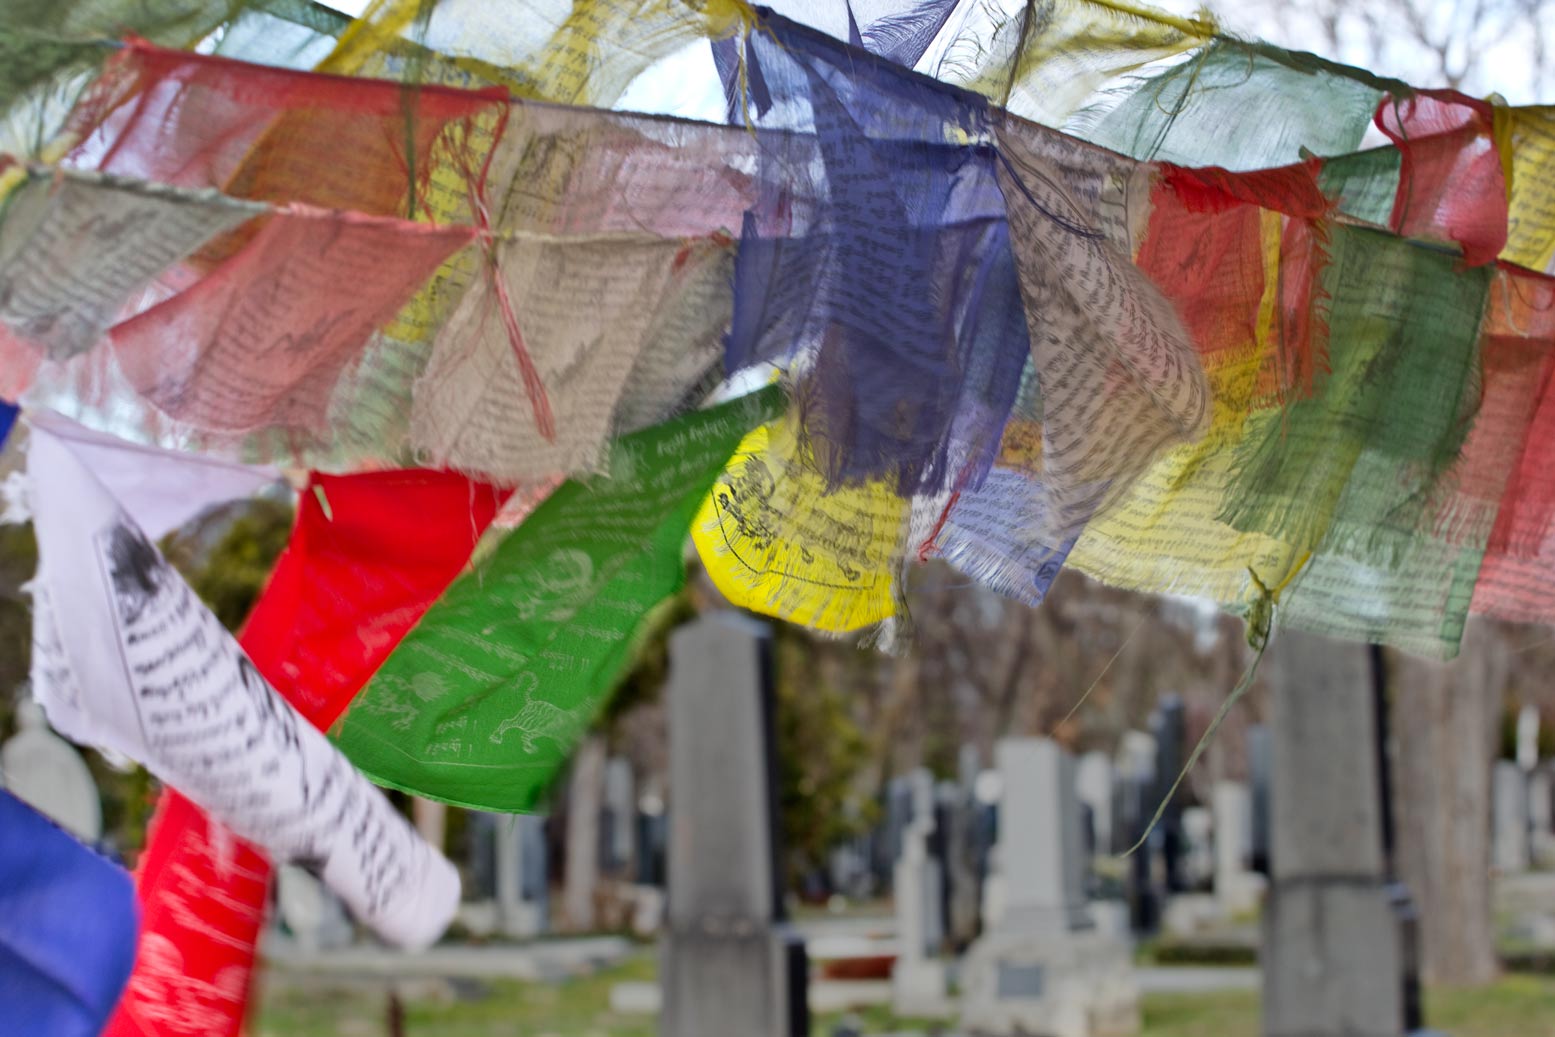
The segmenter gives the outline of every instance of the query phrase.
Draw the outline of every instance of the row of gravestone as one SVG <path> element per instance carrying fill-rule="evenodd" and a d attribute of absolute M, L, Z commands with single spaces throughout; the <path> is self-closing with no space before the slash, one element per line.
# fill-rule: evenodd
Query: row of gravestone
<path fill-rule="evenodd" d="M 944 890 L 966 871 L 979 881 L 980 933 L 961 962 L 961 1018 L 980 1034 L 1051 1033 L 1072 1037 L 1132 1031 L 1138 1020 L 1124 924 L 1106 924 L 1088 901 L 1088 856 L 1104 838 L 1114 850 L 1139 834 L 1183 758 L 1181 704 L 1167 701 L 1147 734 L 1124 739 L 1109 792 L 1053 742 L 1032 738 L 1001 741 L 992 775 L 969 765 L 954 787 L 937 786 L 923 774 L 909 776 L 906 819 L 898 818 L 892 880 L 902 914 L 898 968 L 904 998 L 942 999 L 947 904 L 967 895 Z M 1253 787 L 1218 786 L 1212 800 L 1225 848 L 1211 851 L 1217 877 L 1247 876 L 1264 840 L 1273 882 L 1264 905 L 1263 968 L 1265 1035 L 1406 1034 L 1420 1028 L 1418 985 L 1410 975 L 1413 933 L 1406 895 L 1388 875 L 1385 791 L 1379 762 L 1386 710 L 1379 707 L 1374 660 L 1364 646 L 1338 646 L 1284 633 L 1271 648 L 1272 735 L 1256 735 L 1251 750 Z M 792 1036 L 808 1032 L 805 947 L 786 923 L 778 876 L 769 635 L 763 625 L 731 613 L 700 618 L 672 638 L 669 725 L 674 814 L 665 827 L 668 904 L 662 971 L 665 1037 L 711 1037 L 732 1032 Z M 20 733 L 0 753 L 14 788 L 52 789 L 60 798 L 39 803 L 90 840 L 101 824 L 61 789 L 91 781 L 78 755 L 43 729 L 35 710 L 22 709 Z M 495 818 L 491 824 L 490 890 L 499 905 L 545 904 L 545 823 L 539 818 Z M 1187 885 L 1197 824 L 1171 803 L 1134 861 L 1133 922 L 1150 922 L 1149 900 Z M 607 809 L 602 853 L 619 865 L 627 842 L 652 845 Z M 1532 780 L 1497 798 L 1518 831 L 1529 831 Z M 323 910 L 296 890 L 282 887 L 282 914 Z M 630 803 L 618 777 L 606 802 Z M 1512 764 L 1525 779 L 1538 768 Z M 514 917 L 516 929 L 543 926 Z"/>

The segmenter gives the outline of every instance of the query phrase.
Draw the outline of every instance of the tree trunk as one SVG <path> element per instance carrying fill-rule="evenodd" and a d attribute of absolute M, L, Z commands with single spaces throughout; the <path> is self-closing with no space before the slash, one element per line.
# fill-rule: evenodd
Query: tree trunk
<path fill-rule="evenodd" d="M 600 820 L 603 802 L 606 747 L 602 737 L 593 734 L 580 745 L 575 755 L 568 791 L 566 829 L 566 847 L 562 911 L 566 927 L 573 932 L 591 931 L 595 926 L 595 894 L 599 879 L 599 855 Z"/>
<path fill-rule="evenodd" d="M 1396 812 L 1394 866 L 1419 909 L 1421 974 L 1426 984 L 1481 985 L 1495 978 L 1498 965 L 1494 949 L 1490 878 L 1491 776 L 1503 694 L 1511 660 L 1494 627 L 1472 621 L 1464 637 L 1461 656 L 1451 664 L 1430 662 L 1395 652 L 1388 653 L 1387 671 L 1393 727 L 1390 751 Z"/>

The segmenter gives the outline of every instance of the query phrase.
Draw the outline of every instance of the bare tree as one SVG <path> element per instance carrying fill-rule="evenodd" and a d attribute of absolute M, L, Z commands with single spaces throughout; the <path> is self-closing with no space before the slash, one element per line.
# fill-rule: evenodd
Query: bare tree
<path fill-rule="evenodd" d="M 1276 0 L 1246 0 L 1234 5 L 1224 5 L 1223 18 L 1233 31 L 1262 37 L 1292 49 L 1312 51 L 1423 87 L 1449 87 L 1480 95 L 1496 92 L 1519 104 L 1555 100 L 1555 69 L 1550 64 L 1553 0 L 1311 0 L 1300 5 Z"/>

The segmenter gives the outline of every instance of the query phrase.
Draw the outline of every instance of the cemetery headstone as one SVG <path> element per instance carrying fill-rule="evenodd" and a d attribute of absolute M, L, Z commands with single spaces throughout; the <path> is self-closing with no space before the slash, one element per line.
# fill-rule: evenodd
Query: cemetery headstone
<path fill-rule="evenodd" d="M 1246 744 L 1250 785 L 1250 852 L 1249 863 L 1252 870 L 1265 876 L 1269 875 L 1270 821 L 1271 746 L 1269 731 L 1264 725 L 1253 725 L 1248 729 Z"/>
<path fill-rule="evenodd" d="M 496 890 L 498 905 L 498 920 L 501 931 L 509 937 L 524 939 L 542 934 L 549 929 L 549 892 L 548 849 L 545 833 L 545 818 L 537 815 L 499 815 L 496 819 L 495 841 L 496 851 Z"/>
<path fill-rule="evenodd" d="M 1529 775 L 1515 762 L 1500 760 L 1495 765 L 1493 776 L 1493 808 L 1492 813 L 1493 859 L 1496 869 L 1503 874 L 1518 874 L 1528 871 L 1531 861 L 1529 822 L 1530 816 Z"/>
<path fill-rule="evenodd" d="M 996 750 L 1003 788 L 1000 813 L 998 855 L 1006 879 L 1003 912 L 971 949 L 963 965 L 962 1026 L 969 1031 L 986 1035 L 1052 1034 L 1058 1037 L 1087 1037 L 1136 1033 L 1140 1022 L 1129 945 L 1094 928 L 1085 897 L 1085 864 L 1074 760 L 1050 739 L 1022 738 L 1002 740 Z"/>
<path fill-rule="evenodd" d="M 1555 775 L 1548 766 L 1540 766 L 1528 775 L 1528 796 L 1530 820 L 1530 834 L 1532 855 L 1541 866 L 1546 866 L 1555 861 Z"/>
<path fill-rule="evenodd" d="M 640 885 L 662 887 L 667 880 L 665 855 L 668 839 L 668 819 L 663 802 L 658 796 L 645 797 L 639 804 L 637 845 L 638 855 L 638 881 Z"/>
<path fill-rule="evenodd" d="M 631 881 L 635 854 L 636 819 L 637 805 L 631 761 L 621 757 L 614 757 L 607 762 L 604 777 L 605 831 L 602 843 L 603 868 L 607 874 Z"/>
<path fill-rule="evenodd" d="M 935 788 L 931 772 L 921 767 L 908 776 L 912 808 L 911 819 L 903 830 L 901 854 L 893 870 L 893 894 L 897 923 L 898 956 L 892 972 L 892 997 L 896 1012 L 903 1015 L 924 1014 L 942 1010 L 946 993 L 946 972 L 939 956 L 945 936 L 943 864 L 937 851 L 943 843 L 938 831 Z"/>
<path fill-rule="evenodd" d="M 338 898 L 313 875 L 301 868 L 291 865 L 283 865 L 276 871 L 276 897 L 277 913 L 303 954 L 310 955 L 347 946 L 352 942 L 354 930 L 346 911 Z"/>
<path fill-rule="evenodd" d="M 663 999 L 660 1031 L 663 1037 L 803 1037 L 809 1033 L 805 944 L 786 922 L 780 883 L 772 709 L 771 636 L 769 627 L 731 611 L 705 615 L 680 628 L 671 638 L 668 713 L 671 795 L 667 930 L 661 942 Z"/>
<path fill-rule="evenodd" d="M 464 889 L 466 899 L 477 902 L 494 900 L 496 893 L 496 836 L 498 815 L 489 812 L 472 810 L 468 813 L 465 827 L 466 853 L 469 880 Z"/>
<path fill-rule="evenodd" d="M 1540 715 L 1537 707 L 1531 704 L 1525 704 L 1520 708 L 1516 724 L 1516 759 L 1519 766 L 1526 771 L 1531 771 L 1537 766 L 1539 757 L 1539 743 Z"/>
<path fill-rule="evenodd" d="M 1182 864 L 1183 879 L 1187 888 L 1196 891 L 1209 889 L 1212 885 L 1214 870 L 1213 821 L 1210 809 L 1199 806 L 1185 808 L 1182 815 L 1184 850 Z"/>
<path fill-rule="evenodd" d="M 1117 852 L 1113 845 L 1113 763 L 1106 754 L 1098 751 L 1090 751 L 1081 756 L 1077 764 L 1076 781 L 1077 793 L 1082 803 L 1089 807 L 1091 826 L 1091 844 L 1096 855 L 1106 855 Z"/>
<path fill-rule="evenodd" d="M 29 698 L 19 703 L 16 715 L 17 732 L 0 747 L 0 772 L 5 786 L 16 796 L 86 843 L 95 844 L 102 837 L 102 814 L 99 793 L 87 764 L 71 744 L 57 735 L 48 727 L 42 708 Z"/>
<path fill-rule="evenodd" d="M 1149 805 L 1152 816 L 1156 806 L 1165 800 L 1166 807 L 1152 835 L 1151 845 L 1157 847 L 1167 893 L 1187 891 L 1189 885 L 1184 868 L 1186 841 L 1183 829 L 1184 789 L 1180 787 L 1172 791 L 1186 760 L 1186 707 L 1180 695 L 1168 694 L 1162 698 L 1151 720 L 1152 733 L 1156 736 L 1159 754 L 1156 771 L 1157 785 Z"/>
<path fill-rule="evenodd" d="M 1272 883 L 1264 911 L 1263 971 L 1263 1032 L 1266 1037 L 1398 1037 L 1419 1027 L 1418 986 L 1414 969 L 1414 921 L 1401 886 L 1389 881 L 1379 705 L 1371 649 L 1281 630 L 1264 663 L 1273 689 L 1270 804 Z"/>
<path fill-rule="evenodd" d="M 1242 782 L 1223 780 L 1215 784 L 1212 794 L 1213 828 L 1215 861 L 1214 874 L 1214 891 L 1223 912 L 1228 915 L 1241 915 L 1255 910 L 1261 898 L 1264 885 L 1262 877 L 1250 869 L 1251 845 L 1252 797 L 1248 786 Z"/>
<path fill-rule="evenodd" d="M 1146 836 L 1147 829 L 1158 803 L 1159 775 L 1157 739 L 1153 735 L 1137 731 L 1125 731 L 1120 742 L 1118 754 L 1119 783 L 1123 791 L 1120 801 L 1119 847 L 1126 850 L 1145 840 L 1127 859 L 1127 896 L 1131 929 L 1138 935 L 1150 935 L 1159 929 L 1166 894 L 1158 850 L 1162 834 L 1158 826 Z"/>
<path fill-rule="evenodd" d="M 592 734 L 579 745 L 574 755 L 568 780 L 566 819 L 566 849 L 562 893 L 562 915 L 569 929 L 576 932 L 590 932 L 596 925 L 596 896 L 599 886 L 604 782 L 606 752 L 603 738 Z"/>
<path fill-rule="evenodd" d="M 939 816 L 942 838 L 945 881 L 944 916 L 946 923 L 946 942 L 951 950 L 958 951 L 968 945 L 977 935 L 980 913 L 981 880 L 977 872 L 976 805 L 974 794 L 975 777 L 971 780 L 942 783 L 939 789 Z"/>

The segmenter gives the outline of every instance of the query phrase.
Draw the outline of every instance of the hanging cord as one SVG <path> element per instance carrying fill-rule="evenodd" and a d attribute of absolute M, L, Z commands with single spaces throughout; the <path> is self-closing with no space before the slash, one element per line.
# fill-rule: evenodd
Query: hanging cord
<path fill-rule="evenodd" d="M 1142 847 L 1150 837 L 1187 775 L 1194 767 L 1223 722 L 1251 687 L 1272 635 L 1273 621 L 1281 594 L 1310 561 L 1311 553 L 1307 551 L 1281 582 L 1270 589 L 1249 566 L 1248 573 L 1257 590 L 1257 596 L 1249 608 L 1246 633 L 1247 643 L 1254 649 L 1254 654 L 1239 680 L 1218 711 L 1170 788 L 1160 801 L 1153 816 L 1138 841 L 1121 856 L 1129 857 Z"/>

